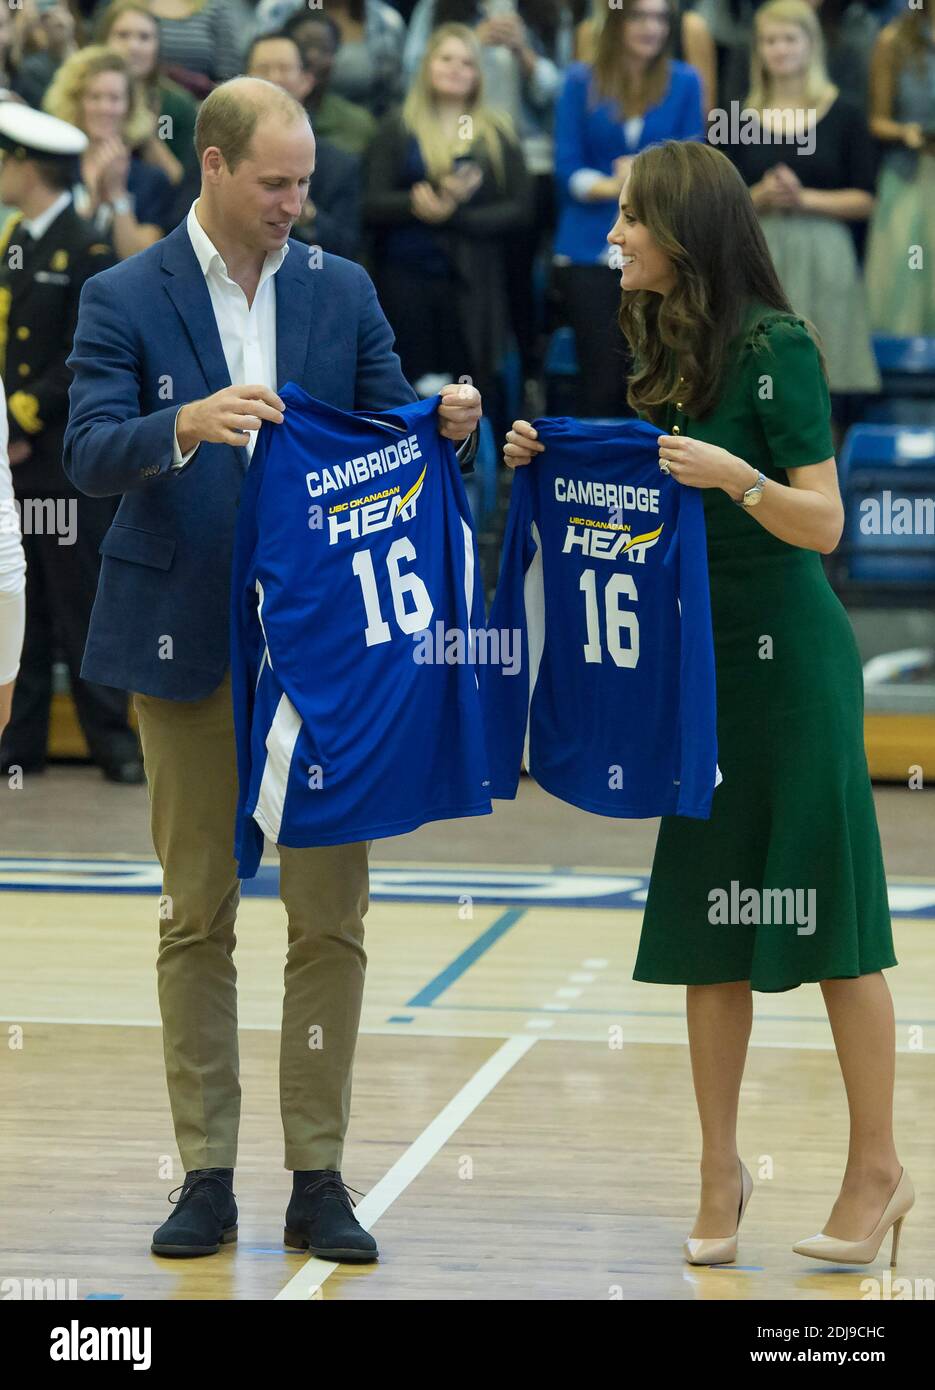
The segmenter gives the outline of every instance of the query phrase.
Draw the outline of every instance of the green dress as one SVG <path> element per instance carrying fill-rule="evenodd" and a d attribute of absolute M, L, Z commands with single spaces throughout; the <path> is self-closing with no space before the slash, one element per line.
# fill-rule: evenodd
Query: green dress
<path fill-rule="evenodd" d="M 718 760 L 723 780 L 714 792 L 709 821 L 669 815 L 661 821 L 633 979 L 660 983 L 706 984 L 749 980 L 756 991 L 777 992 L 827 978 L 858 976 L 896 965 L 881 848 L 863 741 L 863 684 L 860 658 L 846 612 L 827 581 L 820 555 L 777 539 L 719 489 L 703 490 L 716 669 Z M 734 343 L 734 356 L 719 403 L 702 422 L 670 407 L 662 428 L 724 447 L 781 484 L 788 484 L 785 470 L 832 458 L 828 394 L 816 348 L 802 320 L 757 305 Z M 781 899 L 763 890 L 794 890 Z"/>

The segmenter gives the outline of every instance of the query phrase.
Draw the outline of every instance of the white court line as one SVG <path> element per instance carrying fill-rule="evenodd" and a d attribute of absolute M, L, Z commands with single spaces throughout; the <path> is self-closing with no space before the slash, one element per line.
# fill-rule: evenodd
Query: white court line
<path fill-rule="evenodd" d="M 486 1061 L 356 1207 L 355 1213 L 361 1225 L 368 1231 L 396 1199 L 412 1182 L 499 1082 L 538 1040 L 534 1036 L 518 1035 L 510 1038 Z M 338 1267 L 337 1263 L 311 1257 L 276 1296 L 277 1300 L 306 1301 L 313 1298 L 324 1282 Z"/>

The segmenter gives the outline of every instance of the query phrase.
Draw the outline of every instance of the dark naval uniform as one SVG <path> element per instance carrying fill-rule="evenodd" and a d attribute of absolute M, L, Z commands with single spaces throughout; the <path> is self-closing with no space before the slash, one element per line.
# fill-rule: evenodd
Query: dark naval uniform
<path fill-rule="evenodd" d="M 27 567 L 25 640 L 10 721 L 0 741 L 0 767 L 18 763 L 24 770 L 41 768 L 46 758 L 52 687 L 53 654 L 59 647 L 69 667 L 74 704 L 93 759 L 106 770 L 132 764 L 139 756 L 137 738 L 128 724 L 127 692 L 85 682 L 79 674 L 100 565 L 98 547 L 114 516 L 115 498 L 90 499 L 78 493 L 64 473 L 62 460 L 71 373 L 65 364 L 71 350 L 81 289 L 86 279 L 113 264 L 116 256 L 63 196 L 63 207 L 52 220 L 35 239 L 19 212 L 12 214 L 0 235 L 0 371 L 6 392 L 13 485 L 21 510 Z M 28 445 L 28 457 L 14 463 L 22 441 Z"/>

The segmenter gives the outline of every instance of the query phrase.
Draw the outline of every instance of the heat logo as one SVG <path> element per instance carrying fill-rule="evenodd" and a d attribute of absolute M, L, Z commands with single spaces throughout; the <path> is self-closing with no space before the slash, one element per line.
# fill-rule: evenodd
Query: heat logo
<path fill-rule="evenodd" d="M 424 467 L 418 478 L 404 494 L 397 487 L 359 500 L 337 504 L 328 515 L 329 545 L 337 544 L 343 536 L 353 540 L 392 527 L 398 519 L 406 523 L 414 519 L 418 500 L 424 484 L 425 472 Z"/>

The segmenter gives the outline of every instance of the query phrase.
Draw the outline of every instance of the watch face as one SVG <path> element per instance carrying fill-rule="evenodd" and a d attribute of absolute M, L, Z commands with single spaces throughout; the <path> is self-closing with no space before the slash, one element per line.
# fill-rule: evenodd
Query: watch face
<path fill-rule="evenodd" d="M 749 507 L 758 504 L 762 496 L 762 488 L 755 486 L 744 495 L 744 505 Z"/>

